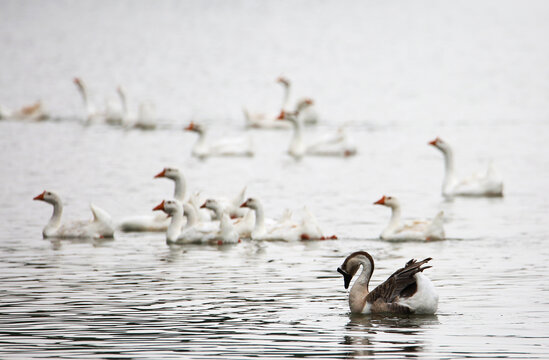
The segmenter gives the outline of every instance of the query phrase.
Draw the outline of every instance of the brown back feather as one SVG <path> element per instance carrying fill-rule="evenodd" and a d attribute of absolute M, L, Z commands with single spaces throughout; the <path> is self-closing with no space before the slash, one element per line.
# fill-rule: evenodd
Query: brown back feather
<path fill-rule="evenodd" d="M 411 260 L 406 263 L 405 267 L 399 269 L 395 272 L 385 281 L 368 294 L 366 298 L 367 302 L 374 303 L 380 299 L 388 303 L 392 303 L 398 296 L 409 297 L 415 293 L 413 285 L 416 283 L 414 275 L 432 266 L 420 267 L 432 259 L 433 258 L 427 258 L 419 262 L 414 259 Z"/>

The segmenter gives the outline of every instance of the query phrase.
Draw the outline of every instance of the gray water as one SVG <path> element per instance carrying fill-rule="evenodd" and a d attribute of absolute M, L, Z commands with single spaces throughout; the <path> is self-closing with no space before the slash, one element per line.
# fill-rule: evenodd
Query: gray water
<path fill-rule="evenodd" d="M 0 358 L 291 358 L 549 358 L 549 302 L 547 229 L 549 164 L 549 84 L 549 7 L 545 1 L 288 2 L 282 1 L 120 2 L 0 1 L 0 103 L 16 108 L 40 99 L 56 119 L 39 123 L 0 121 L 0 227 Z M 42 240 L 41 231 L 51 213 L 51 206 L 31 200 L 45 188 L 63 195 L 66 219 L 88 219 L 90 201 L 106 210 L 115 218 L 146 213 L 173 191 L 171 182 L 152 178 L 165 166 L 178 166 L 186 176 L 190 191 L 200 191 L 206 196 L 233 196 L 246 184 L 248 195 L 260 198 L 269 217 L 308 205 L 327 233 L 339 235 L 339 240 L 293 243 L 244 242 L 233 246 L 166 246 L 163 234 L 116 234 L 115 240 Z M 436 316 L 388 317 L 350 315 L 342 279 L 335 270 L 350 252 L 365 249 L 375 258 L 374 287 L 411 258 L 434 257 L 427 272 L 441 296 Z M 345 122 L 359 150 L 356 158 L 307 158 L 297 162 L 286 155 L 288 132 L 245 131 L 241 108 L 276 110 L 281 94 L 273 79 L 282 74 L 293 80 L 295 96 L 313 96 L 323 121 L 312 133 L 332 131 Z M 83 110 L 71 78 L 82 76 L 100 105 L 120 83 L 128 90 L 134 108 L 139 100 L 154 100 L 162 127 L 150 133 L 101 125 L 82 126 Z M 465 175 L 493 163 L 505 181 L 505 196 L 500 199 L 444 199 L 440 194 L 443 171 L 442 156 L 426 143 L 438 135 L 453 144 L 459 173 Z M 429 217 L 444 209 L 447 240 L 438 242 L 386 243 L 377 238 L 389 219 L 389 209 L 372 205 L 383 193 L 400 197 L 405 218 Z M 252 159 L 195 159 L 189 154 L 196 137 L 180 130 L 191 119 L 208 123 L 213 135 L 252 135 L 257 153 Z"/>

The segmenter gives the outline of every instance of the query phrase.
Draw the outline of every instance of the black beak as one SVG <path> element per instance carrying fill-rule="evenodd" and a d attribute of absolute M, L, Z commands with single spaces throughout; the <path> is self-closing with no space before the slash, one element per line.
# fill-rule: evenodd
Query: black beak
<path fill-rule="evenodd" d="M 341 274 L 343 275 L 344 281 L 344 285 L 345 289 L 348 289 L 350 282 L 352 278 L 352 275 L 349 274 L 345 271 L 339 267 L 338 267 L 337 271 Z"/>

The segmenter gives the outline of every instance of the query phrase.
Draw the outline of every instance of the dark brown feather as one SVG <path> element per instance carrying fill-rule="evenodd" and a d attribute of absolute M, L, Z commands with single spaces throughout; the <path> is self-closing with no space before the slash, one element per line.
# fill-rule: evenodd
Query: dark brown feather
<path fill-rule="evenodd" d="M 381 300 L 386 303 L 391 303 L 395 301 L 400 297 L 410 297 L 416 292 L 417 286 L 414 275 L 432 266 L 420 267 L 432 259 L 433 258 L 427 258 L 419 262 L 413 259 L 406 263 L 405 267 L 399 269 L 395 272 L 384 282 L 377 287 L 366 296 L 366 301 L 373 304 Z"/>

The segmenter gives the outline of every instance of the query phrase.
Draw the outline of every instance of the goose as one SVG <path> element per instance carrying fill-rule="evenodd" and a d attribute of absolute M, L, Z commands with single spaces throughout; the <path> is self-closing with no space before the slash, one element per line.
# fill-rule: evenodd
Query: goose
<path fill-rule="evenodd" d="M 404 224 L 400 222 L 401 212 L 400 203 L 396 197 L 384 196 L 374 203 L 374 205 L 381 205 L 390 207 L 392 212 L 390 221 L 386 228 L 381 233 L 380 238 L 384 240 L 395 241 L 420 241 L 441 240 L 445 238 L 445 233 L 443 227 L 443 212 L 441 211 L 437 214 L 433 220 L 417 220 Z"/>
<path fill-rule="evenodd" d="M 269 219 L 265 219 L 263 206 L 259 200 L 255 198 L 249 198 L 240 206 L 249 208 L 255 212 L 255 223 L 250 235 L 252 240 L 273 240 L 288 241 L 311 240 L 321 240 L 328 239 L 323 234 L 312 214 L 307 209 L 301 223 L 296 223 L 291 220 L 291 213 L 286 211 L 281 219 L 274 221 Z M 331 239 L 338 239 L 332 235 Z"/>
<path fill-rule="evenodd" d="M 163 211 L 171 219 L 169 225 L 166 230 L 166 242 L 169 244 L 206 243 L 211 241 L 216 235 L 219 228 L 219 224 L 214 228 L 207 228 L 201 227 L 194 209 L 190 204 L 182 203 L 177 200 L 173 199 L 171 200 L 163 200 L 160 204 L 153 208 L 153 211 Z M 183 217 L 186 217 L 186 222 L 183 227 L 184 220 Z"/>
<path fill-rule="evenodd" d="M 280 120 L 290 122 L 293 126 L 293 133 L 288 152 L 294 159 L 301 159 L 304 155 L 325 156 L 329 156 L 348 157 L 356 154 L 356 147 L 348 141 L 343 128 L 340 128 L 336 134 L 322 137 L 313 142 L 306 143 L 303 138 L 303 121 L 301 117 L 302 111 L 314 103 L 311 99 L 305 99 L 299 103 L 294 113 L 281 113 Z"/>
<path fill-rule="evenodd" d="M 193 147 L 192 151 L 192 155 L 201 159 L 202 159 L 212 156 L 239 156 L 250 157 L 254 155 L 253 146 L 250 138 L 246 139 L 230 139 L 219 142 L 215 144 L 208 144 L 206 140 L 206 130 L 204 126 L 192 122 L 183 130 L 195 132 L 199 135 L 198 140 Z"/>
<path fill-rule="evenodd" d="M 364 251 L 358 251 L 349 255 L 337 270 L 343 276 L 345 290 L 349 287 L 352 278 L 362 265 L 362 271 L 349 292 L 349 305 L 351 313 L 361 314 L 380 313 L 400 315 L 413 314 L 434 314 L 438 306 L 438 295 L 431 281 L 422 272 L 432 266 L 422 266 L 433 258 L 427 258 L 419 262 L 413 259 L 407 262 L 404 267 L 397 270 L 385 281 L 370 292 L 368 288 L 371 277 L 374 270 L 374 261 L 371 255 Z"/>
<path fill-rule="evenodd" d="M 189 226 L 182 231 L 181 228 L 182 223 L 183 209 L 187 209 L 187 217 L 191 214 L 194 209 L 188 205 L 186 207 L 176 200 L 164 201 L 160 204 L 156 206 L 153 210 L 162 210 L 168 213 L 168 216 L 173 217 L 167 232 L 167 242 L 176 243 L 196 242 L 222 245 L 223 244 L 232 244 L 240 242 L 240 238 L 238 233 L 232 224 L 230 219 L 227 214 L 223 214 L 219 223 L 218 229 L 210 232 L 205 232 L 197 229 L 196 218 L 188 218 Z M 171 215 L 169 211 L 175 211 Z"/>
<path fill-rule="evenodd" d="M 444 154 L 445 168 L 445 174 L 442 187 L 442 195 L 448 197 L 456 196 L 487 197 L 499 197 L 503 196 L 503 182 L 499 179 L 491 165 L 484 174 L 475 174 L 467 178 L 458 180 L 454 173 L 454 161 L 453 152 L 449 144 L 438 137 L 428 143 L 440 150 Z"/>
<path fill-rule="evenodd" d="M 45 109 L 41 100 L 39 100 L 31 104 L 24 106 L 18 110 L 13 111 L 9 109 L 4 106 L 0 106 L 0 120 L 9 118 L 18 120 L 33 121 L 40 121 L 49 119 L 50 117 L 49 113 Z"/>
<path fill-rule="evenodd" d="M 86 86 L 83 80 L 77 77 L 74 77 L 73 81 L 77 88 L 83 100 L 84 105 L 86 113 L 86 124 L 97 120 L 103 118 L 104 114 L 103 114 L 97 110 L 94 105 L 90 100 L 88 91 Z"/>
<path fill-rule="evenodd" d="M 144 101 L 140 102 L 138 109 L 137 117 L 132 117 L 129 110 L 126 93 L 122 86 L 118 86 L 117 91 L 120 101 L 122 107 L 123 115 L 123 125 L 127 127 L 131 127 L 144 130 L 152 130 L 157 127 L 157 123 L 155 113 L 155 107 L 153 103 L 149 101 Z"/>
<path fill-rule="evenodd" d="M 117 229 L 123 232 L 165 232 L 169 224 L 169 219 L 163 214 L 161 213 L 157 215 L 141 215 L 128 217 L 120 221 L 117 226 Z M 175 186 L 174 191 L 174 198 L 182 203 L 185 199 L 186 191 L 186 182 L 182 173 L 176 168 L 167 167 L 153 177 L 155 178 L 165 178 L 174 181 Z"/>
<path fill-rule="evenodd" d="M 236 218 L 233 219 L 232 224 L 236 232 L 242 237 L 250 237 L 252 232 L 255 220 L 254 214 L 252 212 L 248 211 L 244 217 Z M 215 214 L 214 218 L 218 219 L 222 219 L 224 215 L 229 216 L 219 201 L 214 199 L 207 199 L 201 207 L 212 210 Z"/>
<path fill-rule="evenodd" d="M 42 233 L 44 238 L 112 238 L 115 230 L 110 216 L 107 212 L 92 204 L 90 206 L 93 216 L 92 221 L 80 221 L 61 224 L 63 208 L 61 199 L 55 192 L 45 190 L 41 193 L 32 199 L 35 200 L 44 201 L 54 206 L 53 214 L 48 223 L 44 228 Z"/>
<path fill-rule="evenodd" d="M 287 111 L 289 105 L 290 91 L 290 81 L 286 78 L 281 76 L 276 79 L 277 83 L 282 85 L 284 90 L 283 93 L 283 97 L 281 107 L 279 112 L 275 114 L 255 113 L 250 113 L 245 107 L 243 110 L 246 122 L 246 126 L 248 127 L 264 129 L 287 129 L 291 128 L 291 124 L 284 122 L 276 121 L 281 115 L 284 111 Z"/>

